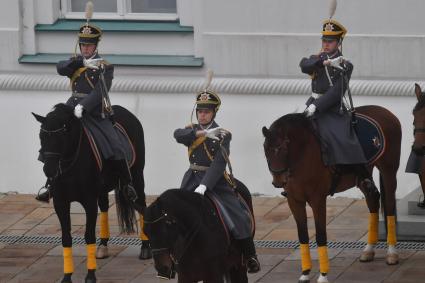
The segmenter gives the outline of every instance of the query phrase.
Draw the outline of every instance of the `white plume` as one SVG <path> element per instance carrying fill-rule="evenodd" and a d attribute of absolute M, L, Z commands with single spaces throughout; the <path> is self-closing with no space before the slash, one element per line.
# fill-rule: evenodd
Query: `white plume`
<path fill-rule="evenodd" d="M 92 18 L 93 14 L 94 6 L 92 1 L 88 1 L 86 4 L 85 12 L 85 16 L 87 20 L 87 22 Z"/>
<path fill-rule="evenodd" d="M 329 16 L 330 20 L 334 15 L 337 7 L 337 0 L 330 0 L 329 12 Z"/>
<path fill-rule="evenodd" d="M 206 79 L 204 89 L 207 90 L 211 84 L 214 72 L 213 74 L 213 71 L 210 69 L 208 69 L 206 75 Z"/>

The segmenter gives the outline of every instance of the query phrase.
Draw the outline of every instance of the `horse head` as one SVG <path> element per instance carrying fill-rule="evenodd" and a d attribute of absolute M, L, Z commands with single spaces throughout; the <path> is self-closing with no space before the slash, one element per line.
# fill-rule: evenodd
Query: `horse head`
<path fill-rule="evenodd" d="M 286 134 L 272 127 L 268 129 L 264 126 L 262 130 L 265 140 L 263 145 L 266 158 L 269 170 L 272 175 L 273 179 L 272 184 L 277 188 L 283 188 L 287 181 L 286 177 L 289 172 L 289 162 L 288 158 L 289 154 L 289 139 Z"/>
<path fill-rule="evenodd" d="M 414 132 L 414 142 L 412 148 L 413 151 L 419 155 L 425 155 L 425 93 L 421 91 L 421 87 L 417 84 L 415 84 L 415 93 L 418 101 L 413 110 L 414 122 L 413 120 Z"/>
<path fill-rule="evenodd" d="M 32 113 L 36 120 L 41 123 L 39 136 L 41 144 L 40 157 L 44 164 L 43 170 L 47 178 L 53 178 L 59 175 L 62 169 L 61 164 L 74 155 L 76 142 L 78 143 L 77 133 L 80 129 L 75 125 L 80 124 L 77 118 L 74 117 L 73 112 L 73 108 L 64 104 L 58 104 L 45 117 Z"/>
<path fill-rule="evenodd" d="M 202 223 L 202 216 L 203 198 L 198 194 L 177 189 L 172 189 L 165 192 L 145 210 L 144 223 L 144 230 L 150 240 L 154 262 L 154 266 L 158 273 L 158 277 L 167 279 L 174 278 L 175 274 L 175 268 L 179 263 L 191 246 L 193 241 L 200 231 Z"/>
<path fill-rule="evenodd" d="M 291 173 L 292 166 L 299 160 L 304 147 L 310 142 L 310 138 L 314 136 L 310 120 L 300 113 L 292 113 L 281 117 L 272 124 L 270 128 L 264 127 L 262 128 L 262 132 L 265 138 L 264 144 L 263 144 L 269 170 L 273 177 L 272 184 L 277 188 L 281 188 L 285 186 Z"/>

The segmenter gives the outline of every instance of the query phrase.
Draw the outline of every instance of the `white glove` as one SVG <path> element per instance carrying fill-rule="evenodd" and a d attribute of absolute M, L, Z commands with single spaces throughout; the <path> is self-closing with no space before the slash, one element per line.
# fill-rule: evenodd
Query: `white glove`
<path fill-rule="evenodd" d="M 225 130 L 220 127 L 215 127 L 217 128 L 207 129 L 209 130 L 204 130 L 205 134 L 205 137 L 210 138 L 215 140 L 219 140 L 218 136 L 224 135 L 223 134 Z"/>
<path fill-rule="evenodd" d="M 207 189 L 207 187 L 205 185 L 201 184 L 195 189 L 195 191 L 194 192 L 199 194 L 204 195 L 204 194 Z"/>
<path fill-rule="evenodd" d="M 329 65 L 335 68 L 341 68 L 340 64 L 342 64 L 345 60 L 345 58 L 343 56 L 339 56 L 339 57 L 332 59 L 328 59 L 329 63 Z"/>
<path fill-rule="evenodd" d="M 74 109 L 74 114 L 77 118 L 81 119 L 79 118 L 82 118 L 83 110 L 84 110 L 82 105 L 81 104 L 77 104 Z"/>
<path fill-rule="evenodd" d="M 306 116 L 307 117 L 308 117 L 312 116 L 315 112 L 316 110 L 316 106 L 314 104 L 310 104 L 304 112 Z"/>
<path fill-rule="evenodd" d="M 97 69 L 95 70 L 99 69 L 99 62 L 103 60 L 102 58 L 90 59 L 85 59 L 84 57 L 83 62 L 84 66 L 91 69 Z"/>

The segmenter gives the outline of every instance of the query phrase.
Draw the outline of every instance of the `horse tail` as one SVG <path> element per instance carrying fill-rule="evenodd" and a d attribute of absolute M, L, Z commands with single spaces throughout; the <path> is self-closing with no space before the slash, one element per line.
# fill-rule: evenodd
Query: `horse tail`
<path fill-rule="evenodd" d="M 384 185 L 383 180 L 382 174 L 380 172 L 379 178 L 380 188 L 380 192 L 381 212 L 384 218 L 385 224 L 386 233 L 384 234 L 386 235 L 388 234 L 387 221 L 387 217 L 388 211 L 387 213 L 385 202 L 386 204 L 386 193 Z"/>
<path fill-rule="evenodd" d="M 118 223 L 120 228 L 120 232 L 128 234 L 137 232 L 135 229 L 137 222 L 136 216 L 134 208 L 123 189 L 122 190 L 119 185 L 115 192 L 115 196 L 117 213 Z"/>

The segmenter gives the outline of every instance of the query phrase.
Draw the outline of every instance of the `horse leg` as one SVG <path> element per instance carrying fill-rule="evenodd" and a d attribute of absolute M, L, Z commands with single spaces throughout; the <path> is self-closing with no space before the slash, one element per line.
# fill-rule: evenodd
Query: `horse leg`
<path fill-rule="evenodd" d="M 308 229 L 307 224 L 306 203 L 297 201 L 289 196 L 288 203 L 296 222 L 297 226 L 299 240 L 300 244 L 301 262 L 302 270 L 302 274 L 298 282 L 301 283 L 306 283 L 310 282 L 310 272 L 312 267 L 312 263 L 310 254 Z"/>
<path fill-rule="evenodd" d="M 369 215 L 368 236 L 368 240 L 367 244 L 362 253 L 360 257 L 360 262 L 369 262 L 374 260 L 375 252 L 375 246 L 378 241 L 378 232 L 379 212 L 380 204 L 379 202 L 380 198 L 380 194 L 370 194 L 369 190 L 365 190 L 362 186 L 360 188 L 366 199 L 366 202 L 370 213 Z"/>
<path fill-rule="evenodd" d="M 96 230 L 97 208 L 97 201 L 96 199 L 92 201 L 82 203 L 83 206 L 86 212 L 86 223 L 85 238 L 87 254 L 87 260 L 86 264 L 88 272 L 85 279 L 85 283 L 95 283 L 96 281 L 95 270 L 96 272 L 96 255 L 95 257 L 96 251 Z"/>
<path fill-rule="evenodd" d="M 422 191 L 424 196 L 424 200 L 418 202 L 418 207 L 423 208 L 425 208 L 425 174 L 418 174 L 420 180 Z"/>
<path fill-rule="evenodd" d="M 139 233 L 139 237 L 142 242 L 141 249 L 139 256 L 139 260 L 143 260 L 152 258 L 152 254 L 150 245 L 148 237 L 144 231 L 144 210 L 146 206 L 146 199 L 144 191 L 144 180 L 142 172 L 138 172 L 134 169 L 132 170 L 133 180 L 133 184 L 136 191 L 138 197 L 136 201 L 137 204 L 136 207 L 139 213 L 139 225 L 140 229 Z"/>
<path fill-rule="evenodd" d="M 73 262 L 72 249 L 71 225 L 70 212 L 70 202 L 58 202 L 54 201 L 54 208 L 59 220 L 61 227 L 62 235 L 63 257 L 63 262 L 64 276 L 61 283 L 72 283 L 71 277 L 74 271 L 74 266 Z"/>
<path fill-rule="evenodd" d="M 225 282 L 236 283 L 248 283 L 247 270 L 245 265 L 241 265 L 231 269 L 227 277 Z"/>
<path fill-rule="evenodd" d="M 328 282 L 327 275 L 329 271 L 329 261 L 327 249 L 327 243 L 326 220 L 326 197 L 322 197 L 318 196 L 315 200 L 310 203 L 312 208 L 315 222 L 316 234 L 316 240 L 318 247 L 318 253 L 320 274 L 317 283 L 324 283 Z"/>
<path fill-rule="evenodd" d="M 398 264 L 399 258 L 398 253 L 395 246 L 397 242 L 396 235 L 396 219 L 395 215 L 396 211 L 396 196 L 395 196 L 397 184 L 396 173 L 397 170 L 382 170 L 380 176 L 381 195 L 381 199 L 383 203 L 384 211 L 386 219 L 387 231 L 387 239 L 388 249 L 386 257 L 386 263 L 389 265 L 393 265 Z"/>
<path fill-rule="evenodd" d="M 96 251 L 96 258 L 99 259 L 103 259 L 109 257 L 108 247 L 107 245 L 110 237 L 109 220 L 108 215 L 109 203 L 108 194 L 105 190 L 105 192 L 100 194 L 99 197 L 98 201 L 98 205 L 100 209 L 100 243 Z"/>

